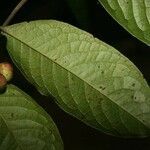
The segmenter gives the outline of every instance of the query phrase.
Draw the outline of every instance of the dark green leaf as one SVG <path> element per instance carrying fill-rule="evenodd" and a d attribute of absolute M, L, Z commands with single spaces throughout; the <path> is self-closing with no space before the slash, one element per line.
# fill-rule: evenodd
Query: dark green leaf
<path fill-rule="evenodd" d="M 8 85 L 6 93 L 0 95 L 0 150 L 63 150 L 63 146 L 62 141 L 57 128 L 52 120 L 45 111 L 44 111 L 26 94 L 19 89 L 12 85 Z"/>
<path fill-rule="evenodd" d="M 139 39 L 148 45 L 150 45 L 150 1 L 148 0 L 99 0 L 99 1 L 110 14 L 113 18 L 129 32 L 137 38 Z"/>

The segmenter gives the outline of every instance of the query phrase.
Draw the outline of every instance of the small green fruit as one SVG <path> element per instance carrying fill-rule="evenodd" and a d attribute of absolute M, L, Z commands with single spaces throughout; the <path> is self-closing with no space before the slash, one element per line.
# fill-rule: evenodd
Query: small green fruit
<path fill-rule="evenodd" d="M 2 74 L 6 79 L 8 83 L 12 78 L 13 76 L 13 68 L 11 64 L 7 62 L 2 62 L 4 63 L 0 63 L 0 74 Z"/>
<path fill-rule="evenodd" d="M 7 85 L 7 81 L 4 75 L 0 74 L 0 92 L 4 90 L 5 89 Z"/>

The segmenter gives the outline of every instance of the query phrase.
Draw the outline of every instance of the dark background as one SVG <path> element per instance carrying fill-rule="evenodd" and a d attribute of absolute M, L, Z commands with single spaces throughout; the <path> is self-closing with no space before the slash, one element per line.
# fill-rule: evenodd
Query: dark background
<path fill-rule="evenodd" d="M 29 0 L 13 19 L 10 24 L 18 23 L 18 22 L 34 20 L 43 19 L 54 19 L 66 22 L 78 27 L 91 33 L 98 38 L 103 41 L 113 46 L 130 59 L 141 71 L 149 84 L 150 82 L 150 48 L 132 36 L 126 31 L 117 23 L 113 20 L 98 2 L 97 0 L 84 0 L 85 4 L 83 6 L 81 0 L 76 0 L 81 3 L 77 3 L 77 8 L 68 3 L 69 0 Z M 33 97 L 51 116 L 55 122 L 59 130 L 65 145 L 65 150 L 127 150 L 134 150 L 132 149 L 141 150 L 150 150 L 150 138 L 140 139 L 123 139 L 106 135 L 98 131 L 87 126 L 81 122 L 65 113 L 58 108 L 51 97 L 48 98 L 40 95 L 33 86 L 28 83 L 15 67 L 15 75 L 12 83 L 18 86 Z M 19 1 L 17 0 L 0 0 L 0 26 L 5 20 L 9 14 Z M 5 40 L 2 36 L 0 39 L 0 61 L 7 60 L 11 61 L 9 57 L 5 48 Z"/>

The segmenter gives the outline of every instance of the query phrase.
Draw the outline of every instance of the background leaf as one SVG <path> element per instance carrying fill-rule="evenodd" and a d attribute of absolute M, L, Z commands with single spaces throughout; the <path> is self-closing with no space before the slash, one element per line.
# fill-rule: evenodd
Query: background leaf
<path fill-rule="evenodd" d="M 61 150 L 63 149 L 63 145 L 57 128 L 52 120 L 40 107 L 27 95 L 19 89 L 13 85 L 9 85 L 6 92 L 5 93 L 0 95 L 0 150 L 35 150 L 33 149 L 40 150 Z"/>
<path fill-rule="evenodd" d="M 139 70 L 126 58 L 112 47 L 95 38 L 90 34 L 65 23 L 52 20 L 46 20 L 44 21 L 35 21 L 28 23 L 22 23 L 6 27 L 2 29 L 7 38 L 7 47 L 10 54 L 15 63 L 25 76 L 42 94 L 47 95 L 51 94 L 55 97 L 58 104 L 62 109 L 89 125 L 106 133 L 115 135 L 128 137 L 137 136 L 141 137 L 150 135 L 150 90 L 147 84 Z"/>
<path fill-rule="evenodd" d="M 129 32 L 137 38 L 139 39 L 148 45 L 150 45 L 150 1 L 148 0 L 99 0 L 99 1 L 113 18 Z"/>

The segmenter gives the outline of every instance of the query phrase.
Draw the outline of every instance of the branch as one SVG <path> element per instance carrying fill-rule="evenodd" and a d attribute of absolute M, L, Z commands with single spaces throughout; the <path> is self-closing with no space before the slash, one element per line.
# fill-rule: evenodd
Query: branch
<path fill-rule="evenodd" d="M 13 19 L 16 14 L 20 9 L 28 0 L 21 0 L 11 13 L 8 17 L 3 24 L 3 26 L 5 26 L 9 24 L 12 19 Z"/>

